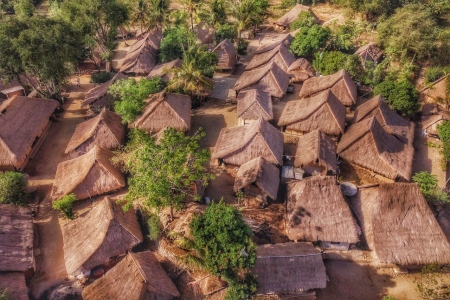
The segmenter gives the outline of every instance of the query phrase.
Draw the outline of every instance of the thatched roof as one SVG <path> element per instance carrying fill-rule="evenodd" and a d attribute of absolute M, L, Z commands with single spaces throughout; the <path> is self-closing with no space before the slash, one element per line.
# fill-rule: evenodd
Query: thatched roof
<path fill-rule="evenodd" d="M 331 138 L 322 132 L 318 130 L 313 131 L 300 137 L 298 141 L 296 153 L 295 155 L 294 166 L 301 167 L 305 165 L 316 164 L 323 167 L 325 170 L 334 172 L 335 174 L 337 170 L 336 149 L 335 144 Z"/>
<path fill-rule="evenodd" d="M 58 101 L 47 99 L 29 98 L 27 97 L 18 96 L 5 100 L 0 106 L 0 166 L 12 166 L 19 168 L 26 159 L 36 138 L 40 136 L 49 122 L 49 118 L 54 112 L 58 105 Z"/>
<path fill-rule="evenodd" d="M 224 162 L 239 166 L 257 157 L 264 157 L 268 162 L 279 165 L 283 164 L 282 160 L 283 148 L 283 134 L 269 123 L 261 118 L 256 121 L 248 125 L 227 128 L 223 128 L 220 133 L 212 157 L 217 159 L 222 158 Z"/>
<path fill-rule="evenodd" d="M 254 268 L 254 272 L 258 281 L 258 294 L 294 294 L 304 292 L 311 289 L 324 288 L 326 287 L 327 276 L 321 253 L 315 249 L 312 243 L 280 243 L 278 244 L 269 244 L 258 246 L 256 263 Z"/>
<path fill-rule="evenodd" d="M 422 120 L 421 121 L 422 125 L 422 129 L 427 131 L 427 134 L 431 134 L 438 135 L 438 131 L 437 126 L 442 124 L 443 122 L 447 120 L 443 115 L 439 114 L 434 114 L 436 115 L 428 115 L 422 116 Z"/>
<path fill-rule="evenodd" d="M 321 93 L 305 99 L 288 102 L 284 108 L 279 120 L 278 126 L 286 126 L 286 129 L 302 132 L 309 132 L 318 129 L 329 135 L 339 135 L 345 131 L 345 120 L 346 110 L 344 106 L 330 90 L 327 90 Z"/>
<path fill-rule="evenodd" d="M 10 204 L 0 204 L 0 272 L 21 271 L 26 271 L 34 268 L 33 243 L 34 236 L 31 209 L 28 207 L 21 207 Z"/>
<path fill-rule="evenodd" d="M 361 223 L 362 229 L 370 249 L 374 251 L 380 262 L 385 263 L 403 265 L 408 265 L 438 263 L 450 263 L 450 246 L 446 238 L 416 183 L 395 183 L 391 184 L 383 183 L 376 187 L 362 188 L 352 200 L 353 207 Z"/>
<path fill-rule="evenodd" d="M 331 75 L 319 77 L 313 77 L 305 81 L 303 85 L 299 95 L 301 98 L 305 97 L 309 97 L 325 90 L 330 89 L 342 103 L 346 106 L 350 106 L 356 103 L 357 95 L 357 90 L 356 85 L 345 70 L 342 69 L 336 73 Z"/>
<path fill-rule="evenodd" d="M 52 199 L 58 199 L 71 193 L 76 195 L 78 200 L 92 197 L 122 188 L 126 185 L 125 178 L 118 168 L 112 164 L 110 160 L 114 155 L 111 151 L 97 147 L 95 144 L 90 151 L 85 154 L 76 158 L 58 164 L 52 191 Z"/>
<path fill-rule="evenodd" d="M 276 40 L 269 44 L 259 46 L 255 52 L 255 54 L 258 54 L 266 52 L 271 50 L 275 48 L 280 44 L 284 44 L 288 49 L 291 43 L 294 38 L 293 33 L 287 33 L 285 34 L 279 34 Z"/>
<path fill-rule="evenodd" d="M 191 123 L 191 100 L 189 96 L 180 94 L 164 92 L 164 91 L 150 96 L 150 98 L 146 100 L 147 104 L 142 114 L 135 120 L 134 125 L 138 128 L 148 131 L 157 132 L 165 128 L 170 127 L 177 130 L 186 131 L 190 129 Z"/>
<path fill-rule="evenodd" d="M 200 205 L 194 202 L 190 202 L 186 210 L 184 210 L 179 219 L 175 221 L 175 226 L 174 226 L 172 231 L 189 238 L 193 238 L 192 237 L 190 226 L 191 221 L 197 216 L 203 214 L 204 210 L 206 209 L 206 205 Z"/>
<path fill-rule="evenodd" d="M 213 27 L 210 26 L 206 23 L 202 21 L 194 27 L 194 32 L 198 40 L 204 45 L 211 44 L 214 40 L 215 31 Z"/>
<path fill-rule="evenodd" d="M 146 75 L 151 71 L 156 64 L 156 58 L 162 36 L 159 31 L 156 30 L 152 32 L 147 34 L 143 39 L 138 41 L 131 46 L 123 60 L 120 72 L 126 73 L 130 73 Z"/>
<path fill-rule="evenodd" d="M 388 133 L 380 124 L 375 117 L 371 117 L 351 126 L 342 137 L 337 148 L 337 153 L 342 157 L 350 162 L 392 179 L 401 178 L 408 180 L 411 178 L 412 170 L 412 164 L 414 153 L 414 149 L 411 143 L 406 144 L 399 139 L 394 135 Z"/>
<path fill-rule="evenodd" d="M 129 78 L 121 73 L 117 73 L 112 79 L 89 90 L 85 95 L 83 102 L 82 102 L 84 106 L 89 105 L 101 105 L 101 106 L 105 105 L 112 104 L 113 99 L 112 95 L 108 93 L 108 88 L 117 81 Z"/>
<path fill-rule="evenodd" d="M 383 54 L 382 50 L 373 42 L 371 42 L 359 48 L 355 53 L 355 55 L 359 55 L 364 61 L 369 60 L 376 62 L 378 62 L 381 58 Z"/>
<path fill-rule="evenodd" d="M 293 62 L 296 60 L 294 56 L 283 43 L 281 43 L 273 49 L 269 51 L 259 54 L 255 54 L 250 62 L 247 66 L 245 70 L 248 71 L 265 65 L 272 61 L 276 63 L 282 70 L 286 72 Z"/>
<path fill-rule="evenodd" d="M 67 274 L 76 276 L 83 270 L 89 270 L 108 261 L 111 257 L 125 253 L 144 240 L 140 228 L 135 212 L 132 209 L 126 212 L 123 211 L 122 206 L 117 204 L 108 197 L 105 198 L 95 203 L 91 210 L 86 214 L 75 219 L 62 221 L 61 227 L 63 238 L 64 257 Z"/>
<path fill-rule="evenodd" d="M 7 299 L 16 300 L 29 300 L 28 289 L 26 285 L 25 276 L 23 272 L 9 272 L 5 273 L 0 273 L 0 293 L 3 289 L 7 289 L 7 293 L 8 295 Z"/>
<path fill-rule="evenodd" d="M 447 90 L 447 79 L 450 74 L 448 74 L 432 83 L 422 90 L 421 89 L 420 93 L 435 100 L 444 99 L 446 98 Z"/>
<path fill-rule="evenodd" d="M 65 151 L 66 154 L 74 150 L 79 150 L 84 153 L 87 152 L 95 145 L 101 148 L 113 150 L 124 144 L 126 132 L 120 116 L 104 108 L 99 115 L 82 123 L 78 124 L 73 134 Z"/>
<path fill-rule="evenodd" d="M 237 117 L 247 120 L 255 120 L 261 118 L 268 121 L 273 119 L 273 113 L 271 96 L 266 92 L 260 90 L 252 89 L 239 93 L 238 97 L 237 110 Z"/>
<path fill-rule="evenodd" d="M 297 79 L 301 81 L 304 81 L 311 77 L 315 76 L 315 71 L 313 67 L 309 61 L 307 59 L 303 58 L 299 58 L 292 63 L 287 70 L 287 73 L 294 76 L 294 79 Z"/>
<path fill-rule="evenodd" d="M 168 82 L 173 76 L 169 73 L 172 69 L 176 67 L 180 68 L 182 65 L 183 60 L 176 58 L 178 59 L 173 60 L 173 61 L 161 64 L 156 65 L 147 76 L 147 79 L 151 79 L 155 77 L 160 77 L 166 82 Z"/>
<path fill-rule="evenodd" d="M 358 242 L 359 228 L 346 201 L 343 196 L 335 178 L 330 176 L 314 176 L 303 180 L 294 182 L 288 185 L 287 200 L 287 234 L 290 240 L 293 240 L 336 242 L 353 243 Z"/>
<path fill-rule="evenodd" d="M 286 72 L 283 71 L 276 63 L 272 61 L 268 64 L 262 67 L 246 71 L 240 76 L 232 90 L 239 91 L 245 89 L 259 89 L 268 92 L 272 96 L 280 98 L 283 97 L 287 90 L 289 83 L 290 79 Z"/>
<path fill-rule="evenodd" d="M 316 25 L 320 22 L 311 10 L 310 7 L 299 4 L 296 4 L 291 10 L 284 14 L 284 15 L 274 22 L 276 25 L 283 26 L 288 26 L 294 21 L 297 19 L 299 14 L 303 11 L 309 11 L 314 18 L 315 20 Z"/>
<path fill-rule="evenodd" d="M 214 52 L 218 54 L 219 61 L 218 64 L 219 69 L 224 70 L 233 69 L 235 66 L 237 58 L 237 53 L 234 45 L 229 39 L 225 39 L 214 48 L 212 52 Z M 227 55 L 220 55 L 221 52 L 225 53 Z"/>
<path fill-rule="evenodd" d="M 256 185 L 263 193 L 265 195 L 273 199 L 277 199 L 277 195 L 280 181 L 279 169 L 275 166 L 270 163 L 262 157 L 257 158 L 253 159 L 248 162 L 241 165 L 237 173 L 234 185 L 234 191 L 236 192 L 252 184 L 256 184 Z"/>

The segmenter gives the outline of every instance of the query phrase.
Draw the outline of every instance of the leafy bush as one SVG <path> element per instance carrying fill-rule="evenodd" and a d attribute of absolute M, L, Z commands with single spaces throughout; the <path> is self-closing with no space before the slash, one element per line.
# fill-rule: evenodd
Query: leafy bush
<path fill-rule="evenodd" d="M 376 86 L 374 90 L 375 95 L 381 94 L 386 100 L 390 107 L 401 114 L 409 116 L 416 112 L 418 108 L 418 93 L 414 85 L 409 81 L 404 79 L 400 80 L 394 80 L 390 78 L 386 78 L 386 79 Z"/>
<path fill-rule="evenodd" d="M 109 72 L 101 71 L 101 72 L 94 74 L 91 77 L 91 82 L 99 84 L 104 83 L 110 80 L 114 75 L 113 73 Z"/>
<path fill-rule="evenodd" d="M 450 202 L 450 200 L 447 194 L 439 188 L 437 176 L 424 171 L 421 172 L 417 173 L 412 177 L 413 181 L 417 183 L 422 193 L 427 200 L 431 202 Z"/>
<path fill-rule="evenodd" d="M 148 237 L 153 241 L 157 240 L 161 232 L 162 226 L 158 215 L 150 213 L 148 216 L 147 226 L 148 226 L 149 233 Z"/>
<path fill-rule="evenodd" d="M 249 42 L 242 39 L 238 39 L 237 48 L 237 53 L 240 55 L 245 55 L 247 53 L 247 49 L 249 44 Z"/>
<path fill-rule="evenodd" d="M 426 84 L 431 83 L 435 81 L 444 76 L 450 72 L 450 67 L 433 66 L 433 67 L 428 68 L 425 72 L 425 82 Z"/>
<path fill-rule="evenodd" d="M 215 39 L 217 43 L 219 43 L 224 40 L 227 39 L 228 39 L 233 42 L 234 40 L 237 36 L 237 31 L 236 27 L 230 24 L 222 24 L 224 25 L 220 25 L 215 34 Z"/>
<path fill-rule="evenodd" d="M 437 127 L 438 129 L 438 134 L 443 144 L 443 151 L 442 149 L 443 158 L 445 162 L 449 162 L 450 160 L 450 123 L 449 121 L 445 121 L 445 122 Z"/>
<path fill-rule="evenodd" d="M 291 31 L 305 27 L 312 27 L 310 26 L 314 25 L 315 19 L 311 12 L 309 11 L 301 11 L 298 16 L 290 25 L 290 29 Z"/>
<path fill-rule="evenodd" d="M 333 74 L 342 69 L 345 69 L 354 80 L 365 83 L 366 80 L 365 75 L 365 71 L 361 63 L 361 61 L 357 55 L 351 55 L 338 51 L 323 51 L 325 52 L 316 53 L 313 63 L 314 68 L 318 71 L 323 75 L 328 75 Z"/>
<path fill-rule="evenodd" d="M 0 203 L 7 204 L 23 205 L 27 203 L 27 195 L 26 190 L 27 184 L 22 173 L 16 172 L 5 172 L 0 175 Z"/>
<path fill-rule="evenodd" d="M 243 279 L 235 283 L 230 284 L 225 297 L 225 300 L 248 300 L 250 295 L 256 295 L 258 283 L 255 276 L 251 273 L 246 273 Z"/>
<path fill-rule="evenodd" d="M 160 55 L 161 62 L 169 62 L 178 58 L 182 58 L 183 53 L 183 49 L 188 48 L 189 39 L 193 40 L 194 38 L 191 31 L 186 28 L 187 27 L 182 26 L 178 26 L 167 30 L 164 34 L 164 37 L 161 42 L 160 49 L 161 52 Z"/>
<path fill-rule="evenodd" d="M 327 27 L 324 28 L 316 24 L 308 28 L 306 27 L 301 28 L 295 37 L 291 44 L 290 48 L 291 52 L 299 56 L 306 56 L 311 55 L 321 48 L 325 47 L 331 36 L 331 30 Z"/>
<path fill-rule="evenodd" d="M 67 195 L 58 200 L 55 200 L 52 205 L 52 209 L 59 210 L 64 216 L 65 217 L 69 219 L 74 219 L 75 216 L 73 210 L 73 204 L 77 199 L 74 193 Z"/>

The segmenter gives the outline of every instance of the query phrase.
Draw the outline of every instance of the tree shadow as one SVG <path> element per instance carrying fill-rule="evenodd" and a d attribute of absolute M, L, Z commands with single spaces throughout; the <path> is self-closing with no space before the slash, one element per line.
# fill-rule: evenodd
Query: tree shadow
<path fill-rule="evenodd" d="M 226 127 L 225 119 L 223 115 L 217 114 L 203 114 L 201 115 L 196 115 L 192 116 L 191 121 L 191 128 L 188 134 L 191 135 L 193 134 L 201 127 L 206 134 L 206 136 L 200 140 L 199 144 L 201 148 L 210 147 L 214 147 L 216 143 L 219 136 L 221 130 Z"/>

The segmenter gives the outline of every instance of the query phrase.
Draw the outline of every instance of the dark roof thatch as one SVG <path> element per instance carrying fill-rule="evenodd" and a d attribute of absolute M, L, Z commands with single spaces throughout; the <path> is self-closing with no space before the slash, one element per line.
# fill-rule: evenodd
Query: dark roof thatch
<path fill-rule="evenodd" d="M 97 147 L 95 144 L 90 151 L 85 154 L 76 158 L 66 161 L 60 163 L 57 168 L 55 179 L 52 191 L 52 199 L 58 199 L 71 193 L 75 194 L 78 200 L 88 198 L 122 188 L 126 184 L 124 176 L 117 167 L 112 164 L 111 159 L 114 155 L 111 151 Z"/>
<path fill-rule="evenodd" d="M 205 45 L 210 44 L 214 41 L 214 37 L 215 33 L 214 28 L 210 26 L 206 23 L 202 21 L 194 27 L 194 32 L 197 38 L 201 43 Z"/>
<path fill-rule="evenodd" d="M 292 63 L 287 70 L 288 75 L 293 75 L 296 80 L 300 81 L 304 81 L 311 77 L 315 76 L 315 71 L 311 64 L 307 59 L 303 58 L 299 58 Z"/>
<path fill-rule="evenodd" d="M 256 68 L 261 67 L 271 62 L 275 62 L 282 70 L 286 72 L 291 65 L 295 60 L 295 57 L 282 42 L 280 44 L 271 50 L 260 54 L 255 54 L 250 62 L 247 66 L 245 70 L 248 71 Z"/>
<path fill-rule="evenodd" d="M 292 33 L 287 33 L 285 34 L 280 34 L 276 40 L 269 44 L 259 46 L 255 52 L 255 54 L 258 54 L 266 52 L 271 50 L 275 48 L 280 44 L 284 44 L 288 49 L 294 37 Z"/>
<path fill-rule="evenodd" d="M 311 289 L 324 288 L 326 287 L 327 276 L 321 253 L 315 249 L 312 243 L 284 243 L 282 244 L 270 244 L 262 245 L 257 248 L 257 257 L 254 272 L 258 281 L 258 294 L 293 294 L 305 292 Z"/>
<path fill-rule="evenodd" d="M 314 176 L 288 185 L 287 200 L 287 232 L 289 239 L 294 240 L 317 241 L 333 242 L 356 243 L 359 239 L 358 237 L 360 230 L 345 199 L 342 194 L 339 186 L 334 177 L 318 176 Z"/>
<path fill-rule="evenodd" d="M 256 185 L 263 193 L 265 195 L 273 199 L 277 199 L 277 195 L 280 181 L 279 170 L 277 167 L 269 163 L 268 161 L 261 157 L 253 159 L 248 162 L 241 165 L 236 175 L 234 186 L 234 191 L 236 192 L 252 184 L 256 184 Z"/>
<path fill-rule="evenodd" d="M 64 244 L 64 255 L 66 270 L 69 275 L 77 276 L 81 271 L 88 271 L 97 266 L 105 263 L 111 257 L 125 253 L 144 240 L 134 210 L 124 212 L 121 206 L 112 201 L 109 197 L 108 196 L 96 203 L 88 213 L 73 220 L 63 220 L 61 226 Z"/>
<path fill-rule="evenodd" d="M 240 92 L 238 96 L 237 111 L 237 117 L 247 120 L 255 120 L 261 118 L 268 121 L 273 119 L 273 115 L 272 102 L 270 95 L 266 92 L 259 90 L 254 89 Z"/>
<path fill-rule="evenodd" d="M 117 73 L 112 79 L 100 85 L 93 88 L 87 92 L 83 101 L 83 105 L 94 105 L 99 106 L 112 105 L 113 99 L 112 95 L 108 93 L 108 88 L 117 81 L 129 78 L 121 73 Z"/>
<path fill-rule="evenodd" d="M 13 166 L 19 169 L 25 161 L 29 153 L 36 138 L 40 136 L 49 123 L 49 118 L 54 112 L 58 105 L 58 102 L 54 100 L 33 98 L 19 96 L 5 100 L 0 106 L 0 166 Z"/>
<path fill-rule="evenodd" d="M 310 7 L 299 4 L 296 4 L 291 10 L 284 14 L 284 15 L 274 22 L 276 25 L 283 26 L 288 26 L 294 21 L 297 19 L 299 14 L 303 11 L 309 11 L 314 18 L 316 25 L 320 22 L 311 10 Z"/>
<path fill-rule="evenodd" d="M 33 229 L 33 224 L 31 210 L 29 207 L 21 207 L 10 204 L 0 204 L 0 272 L 13 271 L 26 271 L 34 268 L 33 243 L 34 236 Z"/>
<path fill-rule="evenodd" d="M 222 70 L 230 70 L 234 68 L 236 63 L 237 57 L 237 53 L 234 45 L 230 40 L 226 39 L 225 40 L 218 44 L 212 51 L 218 54 L 219 63 L 218 61 L 218 68 Z M 223 54 L 220 53 L 223 52 Z"/>
<path fill-rule="evenodd" d="M 342 157 L 350 162 L 392 179 L 401 178 L 408 180 L 411 178 L 412 170 L 412 164 L 414 153 L 414 149 L 411 143 L 406 144 L 394 135 L 387 132 L 380 124 L 375 117 L 371 117 L 351 126 L 342 137 L 337 148 L 337 153 Z"/>
<path fill-rule="evenodd" d="M 357 90 L 356 85 L 345 70 L 342 69 L 336 73 L 331 75 L 319 77 L 312 77 L 305 81 L 300 92 L 299 96 L 302 98 L 310 97 L 316 94 L 325 90 L 330 89 L 342 103 L 346 106 L 350 106 L 356 103 L 357 95 Z"/>
<path fill-rule="evenodd" d="M 345 131 L 345 120 L 346 110 L 344 106 L 330 90 L 327 90 L 321 93 L 305 99 L 288 102 L 283 110 L 278 123 L 278 126 L 286 126 L 286 129 L 302 132 L 309 132 L 318 129 L 329 135 L 339 135 Z"/>
<path fill-rule="evenodd" d="M 437 126 L 441 124 L 445 121 L 447 120 L 443 115 L 439 114 L 434 114 L 436 115 L 427 115 L 423 116 L 421 121 L 422 125 L 422 129 L 427 131 L 427 135 L 428 134 L 438 135 L 438 131 Z"/>
<path fill-rule="evenodd" d="M 337 170 L 336 149 L 335 144 L 331 138 L 322 132 L 318 130 L 313 131 L 300 137 L 298 141 L 297 148 L 295 156 L 294 166 L 301 167 L 305 165 L 316 164 L 323 167 L 327 171 L 333 171 L 335 174 Z"/>
<path fill-rule="evenodd" d="M 213 158 L 222 158 L 224 162 L 239 166 L 257 157 L 264 157 L 268 162 L 279 165 L 283 164 L 282 160 L 283 148 L 283 134 L 269 123 L 261 118 L 256 121 L 248 125 L 240 126 L 229 128 L 222 128 L 214 150 Z"/>
<path fill-rule="evenodd" d="M 99 115 L 78 125 L 77 126 L 74 133 L 71 138 L 65 151 L 66 154 L 74 150 L 79 150 L 84 153 L 87 152 L 95 145 L 101 148 L 113 150 L 123 145 L 125 138 L 125 127 L 122 123 L 121 117 L 114 113 L 104 108 Z"/>
<path fill-rule="evenodd" d="M 361 223 L 362 229 L 370 249 L 374 251 L 380 262 L 385 263 L 403 265 L 408 265 L 438 263 L 450 263 L 450 246 L 446 238 L 416 183 L 395 183 L 391 184 L 383 183 L 377 187 L 365 188 L 360 189 L 356 197 L 352 198 L 353 207 Z"/>
<path fill-rule="evenodd" d="M 359 48 L 355 53 L 355 55 L 359 55 L 364 61 L 369 60 L 376 62 L 379 62 L 383 54 L 382 50 L 373 42 L 371 42 Z"/>
<path fill-rule="evenodd" d="M 147 104 L 142 114 L 135 120 L 134 125 L 138 128 L 148 131 L 157 132 L 168 127 L 178 130 L 186 131 L 190 129 L 191 121 L 191 100 L 189 96 L 175 93 L 168 93 L 164 91 L 153 95 L 148 99 L 146 100 Z"/>
<path fill-rule="evenodd" d="M 5 299 L 18 300 L 29 300 L 28 289 L 26 285 L 25 276 L 23 272 L 8 272 L 6 273 L 0 273 L 0 295 L 4 288 L 5 290 L 6 288 L 8 297 Z"/>
<path fill-rule="evenodd" d="M 166 63 L 156 65 L 149 74 L 148 73 L 147 79 L 151 79 L 155 77 L 160 77 L 166 82 L 170 81 L 173 77 L 171 73 L 170 75 L 170 70 L 171 70 L 176 67 L 179 68 L 182 66 L 182 60 L 178 58 L 174 60 Z"/>

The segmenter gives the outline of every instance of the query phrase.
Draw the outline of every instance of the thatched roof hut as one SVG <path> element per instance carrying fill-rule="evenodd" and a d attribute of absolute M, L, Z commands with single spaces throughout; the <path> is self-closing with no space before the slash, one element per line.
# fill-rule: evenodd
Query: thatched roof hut
<path fill-rule="evenodd" d="M 95 144 L 86 154 L 70 160 L 62 162 L 58 164 L 52 191 L 52 199 L 58 199 L 71 193 L 75 194 L 78 200 L 92 197 L 120 189 L 126 185 L 125 178 L 118 168 L 112 164 L 110 160 L 114 155 L 111 151 L 97 147 Z"/>
<path fill-rule="evenodd" d="M 361 188 L 356 196 L 352 198 L 352 205 L 361 223 L 362 229 L 370 249 L 374 251 L 379 261 L 383 263 L 402 265 L 411 265 L 437 263 L 443 264 L 450 262 L 450 246 L 446 238 L 416 183 L 395 183 L 391 184 L 383 183 L 376 187 L 366 188 Z"/>
<path fill-rule="evenodd" d="M 266 52 L 271 50 L 275 48 L 280 44 L 284 44 L 287 48 L 289 48 L 291 43 L 294 38 L 293 33 L 287 33 L 285 34 L 281 34 L 277 35 L 277 39 L 272 42 L 269 44 L 267 44 L 259 46 L 255 52 L 255 54 L 258 54 Z"/>
<path fill-rule="evenodd" d="M 414 149 L 411 143 L 406 144 L 393 135 L 387 132 L 380 124 L 374 116 L 351 126 L 342 137 L 337 148 L 337 153 L 343 158 L 350 162 L 379 174 L 390 179 L 399 179 L 410 180 L 412 172 L 412 164 L 414 153 Z"/>
<path fill-rule="evenodd" d="M 173 69 L 176 68 L 180 68 L 182 65 L 183 60 L 177 58 L 177 59 L 173 60 L 173 61 L 161 64 L 156 65 L 147 76 L 147 79 L 151 79 L 155 77 L 161 77 L 165 83 L 169 81 L 173 78 L 173 75 L 169 72 Z"/>
<path fill-rule="evenodd" d="M 202 215 L 207 206 L 203 205 L 200 205 L 194 202 L 190 202 L 188 205 L 187 209 L 183 211 L 179 219 L 175 221 L 175 225 L 172 230 L 174 232 L 188 238 L 193 238 L 191 232 L 190 224 L 193 219 L 198 215 Z"/>
<path fill-rule="evenodd" d="M 0 204 L 0 272 L 24 272 L 28 270 L 34 269 L 33 242 L 34 238 L 33 225 L 31 210 L 29 207 L 22 207 L 9 204 Z"/>
<path fill-rule="evenodd" d="M 38 139 L 41 137 L 51 124 L 50 119 L 59 104 L 56 100 L 31 98 L 19 96 L 15 96 L 4 101 L 0 106 L 0 170 L 24 169 L 30 154 Z"/>
<path fill-rule="evenodd" d="M 274 24 L 283 28 L 289 27 L 290 24 L 297 19 L 299 14 L 304 11 L 307 11 L 311 13 L 311 14 L 314 18 L 316 24 L 320 24 L 318 19 L 311 10 L 310 7 L 299 4 L 296 4 L 293 8 L 278 19 L 274 22 Z"/>
<path fill-rule="evenodd" d="M 239 122 L 239 125 L 243 125 L 252 121 L 262 118 L 265 120 L 269 121 L 273 119 L 273 112 L 271 96 L 266 92 L 260 90 L 252 89 L 245 91 L 241 92 L 238 96 L 237 110 L 237 114 Z"/>
<path fill-rule="evenodd" d="M 262 67 L 246 71 L 240 76 L 233 88 L 238 94 L 241 90 L 248 89 L 257 89 L 262 90 L 269 93 L 272 97 L 282 98 L 285 94 L 287 90 L 289 85 L 290 77 L 273 61 L 268 64 Z"/>
<path fill-rule="evenodd" d="M 260 54 L 255 54 L 252 59 L 247 66 L 245 70 L 248 71 L 257 68 L 261 67 L 271 62 L 275 62 L 285 73 L 291 65 L 296 60 L 294 56 L 283 43 L 281 43 L 271 50 Z"/>
<path fill-rule="evenodd" d="M 258 281 L 258 287 L 257 294 L 298 294 L 313 289 L 325 288 L 327 280 L 326 270 L 323 262 L 322 255 L 311 243 L 280 243 L 278 244 L 269 244 L 258 246 L 257 251 L 257 257 L 254 272 Z"/>
<path fill-rule="evenodd" d="M 121 73 L 117 73 L 112 79 L 100 85 L 93 88 L 87 92 L 83 101 L 83 106 L 97 106 L 95 107 L 103 106 L 112 107 L 114 103 L 113 96 L 108 93 L 108 88 L 117 81 L 129 78 Z"/>
<path fill-rule="evenodd" d="M 305 98 L 310 97 L 325 90 L 330 89 L 341 102 L 346 106 L 351 106 L 356 103 L 357 95 L 357 89 L 356 85 L 345 70 L 342 69 L 336 73 L 331 75 L 319 77 L 313 77 L 308 79 L 304 82 L 301 90 L 299 95 L 301 98 Z"/>
<path fill-rule="evenodd" d="M 210 26 L 206 23 L 202 21 L 203 22 L 198 23 L 194 28 L 194 32 L 197 38 L 200 42 L 201 44 L 206 45 L 211 44 L 214 40 L 215 31 L 213 27 Z"/>
<path fill-rule="evenodd" d="M 446 121 L 446 119 L 443 115 L 439 114 L 434 114 L 436 115 L 427 115 L 423 116 L 421 121 L 422 125 L 422 129 L 425 131 L 427 135 L 436 136 L 438 136 L 438 131 L 437 127 Z"/>
<path fill-rule="evenodd" d="M 304 58 L 299 58 L 292 63 L 287 70 L 287 73 L 292 76 L 292 81 L 297 82 L 301 82 L 306 80 L 312 77 L 314 77 L 315 73 L 315 71 L 310 62 Z"/>
<path fill-rule="evenodd" d="M 235 66 L 237 59 L 237 53 L 234 45 L 230 40 L 226 39 L 225 40 L 218 44 L 213 50 L 213 52 L 217 54 L 219 59 L 218 64 L 218 68 L 221 70 L 233 70 Z"/>
<path fill-rule="evenodd" d="M 20 84 L 18 80 L 13 80 L 9 82 L 5 83 L 3 83 L 0 79 L 0 104 L 5 99 L 11 98 L 15 96 L 26 96 L 26 93 L 23 86 Z"/>
<path fill-rule="evenodd" d="M 319 130 L 315 130 L 305 135 L 299 137 L 294 163 L 294 167 L 299 167 L 303 169 L 307 175 L 313 175 L 317 173 L 323 175 L 327 175 L 336 174 L 337 171 L 336 148 L 334 141 L 328 136 Z"/>
<path fill-rule="evenodd" d="M 447 95 L 447 88 L 449 79 L 448 79 L 450 74 L 448 74 L 432 83 L 420 91 L 421 94 L 426 97 L 438 102 L 439 101 L 443 99 L 446 99 Z"/>
<path fill-rule="evenodd" d="M 63 245 L 66 270 L 69 275 L 76 276 L 81 273 L 88 271 L 97 266 L 104 264 L 112 257 L 123 254 L 130 250 L 135 246 L 143 241 L 142 233 L 134 210 L 123 211 L 122 206 L 117 204 L 108 197 L 105 198 L 96 203 L 88 213 L 73 220 L 66 220 L 62 221 L 61 227 L 64 245 Z"/>
<path fill-rule="evenodd" d="M 0 295 L 4 288 L 5 290 L 6 288 L 8 297 L 5 299 L 18 300 L 29 300 L 28 291 L 28 287 L 27 287 L 24 273 L 20 272 L 7 272 L 5 273 L 0 273 Z"/>
<path fill-rule="evenodd" d="M 290 240 L 318 241 L 342 243 L 355 243 L 359 241 L 360 228 L 352 215 L 351 210 L 343 196 L 335 178 L 330 176 L 315 176 L 288 184 L 287 201 L 287 234 Z"/>
<path fill-rule="evenodd" d="M 382 58 L 383 54 L 382 50 L 373 42 L 371 42 L 359 48 L 355 53 L 355 55 L 359 55 L 363 61 L 363 62 L 370 61 L 375 63 L 375 64 L 379 62 Z"/>
<path fill-rule="evenodd" d="M 219 163 L 223 161 L 227 164 L 239 166 L 257 157 L 263 157 L 269 162 L 278 165 L 282 165 L 283 143 L 283 134 L 269 123 L 261 118 L 256 121 L 248 125 L 240 126 L 229 128 L 223 128 L 220 133 L 212 157 L 220 160 Z"/>
<path fill-rule="evenodd" d="M 343 133 L 345 129 L 345 120 L 346 110 L 344 106 L 330 90 L 325 91 L 310 98 L 288 102 L 283 110 L 278 123 L 278 126 L 282 126 L 286 129 L 284 130 L 305 133 L 318 129 L 327 134 L 337 136 Z"/>
<path fill-rule="evenodd" d="M 66 154 L 75 151 L 82 154 L 87 153 L 95 145 L 104 149 L 114 150 L 124 144 L 126 132 L 120 116 L 104 108 L 99 115 L 82 123 L 77 125 L 74 133 L 71 138 L 65 151 Z"/>
<path fill-rule="evenodd" d="M 135 127 L 148 131 L 157 132 L 168 127 L 183 131 L 189 130 L 191 125 L 191 100 L 189 96 L 175 93 L 169 93 L 164 91 L 150 96 L 150 98 L 146 100 L 147 104 L 142 114 L 134 122 Z"/>

